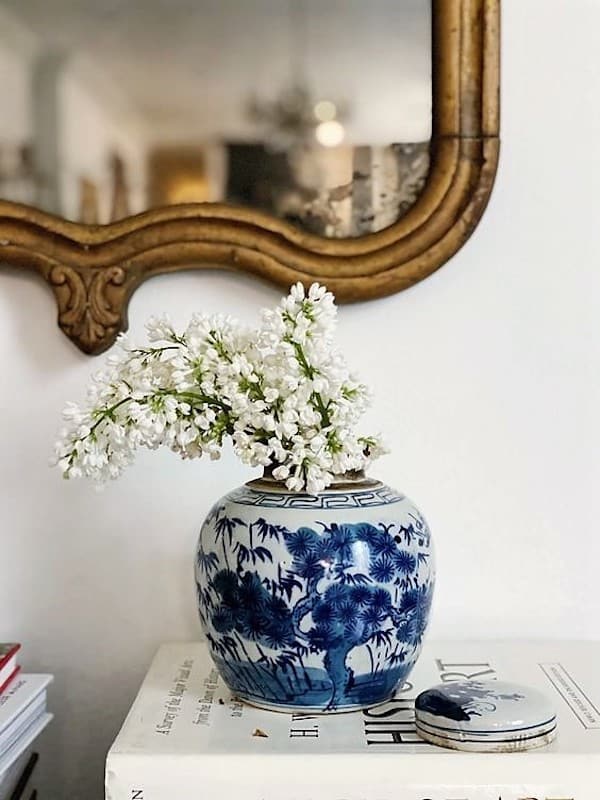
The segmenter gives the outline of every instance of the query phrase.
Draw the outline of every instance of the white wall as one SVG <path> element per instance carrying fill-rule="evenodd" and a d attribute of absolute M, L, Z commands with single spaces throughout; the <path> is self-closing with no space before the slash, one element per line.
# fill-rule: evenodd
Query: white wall
<path fill-rule="evenodd" d="M 395 451 L 374 472 L 412 495 L 427 515 L 438 543 L 439 577 L 432 635 L 438 637 L 515 637 L 600 638 L 599 541 L 597 536 L 600 435 L 598 303 L 600 284 L 598 198 L 600 191 L 600 54 L 597 47 L 600 5 L 596 0 L 504 0 L 503 146 L 501 167 L 490 207 L 473 238 L 447 266 L 418 286 L 392 298 L 341 309 L 340 340 L 377 391 L 375 422 L 386 432 Z M 248 476 L 231 458 L 218 463 L 183 464 L 167 453 L 145 455 L 123 480 L 100 495 L 83 483 L 65 483 L 45 465 L 59 412 L 65 398 L 80 396 L 88 373 L 97 363 L 78 353 L 56 329 L 50 293 L 39 281 L 11 269 L 0 275 L 0 362 L 3 367 L 0 466 L 2 547 L 0 551 L 0 639 L 22 639 L 24 665 L 56 673 L 51 703 L 58 716 L 46 738 L 46 756 L 52 758 L 50 799 L 100 800 L 103 758 L 158 642 L 198 637 L 191 580 L 191 558 L 198 526 L 212 499 Z M 260 306 L 276 301 L 277 291 L 247 278 L 215 272 L 177 275 L 153 280 L 137 291 L 129 310 L 134 334 L 151 312 L 164 309 L 183 322 L 194 308 L 223 309 L 251 320 Z"/>

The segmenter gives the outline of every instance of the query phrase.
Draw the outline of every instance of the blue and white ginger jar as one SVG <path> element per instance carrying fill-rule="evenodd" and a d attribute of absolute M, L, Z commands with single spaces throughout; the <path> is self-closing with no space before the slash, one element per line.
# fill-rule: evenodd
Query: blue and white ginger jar
<path fill-rule="evenodd" d="M 237 697 L 265 709 L 304 712 L 348 711 L 386 702 L 406 680 L 419 655 L 430 612 L 435 573 L 433 547 L 427 523 L 412 502 L 383 483 L 360 477 L 336 483 L 317 496 L 291 494 L 283 484 L 268 478 L 254 480 L 228 494 L 212 507 L 201 529 L 196 557 L 196 583 L 200 618 L 215 663 L 226 684 Z"/>

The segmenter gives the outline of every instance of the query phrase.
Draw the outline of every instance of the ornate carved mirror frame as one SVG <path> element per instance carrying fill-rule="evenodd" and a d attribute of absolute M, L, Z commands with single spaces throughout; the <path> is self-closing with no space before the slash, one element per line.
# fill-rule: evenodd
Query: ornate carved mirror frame
<path fill-rule="evenodd" d="M 147 278 L 160 273 L 218 265 L 254 274 L 284 287 L 296 281 L 326 283 L 342 302 L 380 297 L 403 290 L 437 270 L 465 243 L 481 217 L 493 186 L 499 152 L 499 0 L 432 0 L 433 35 L 431 167 L 426 185 L 415 204 L 398 222 L 379 232 L 352 239 L 328 239 L 305 232 L 263 212 L 224 204 L 193 204 L 159 208 L 104 226 L 74 223 L 27 206 L 0 201 L 0 263 L 37 271 L 52 288 L 57 302 L 59 327 L 83 352 L 96 355 L 107 349 L 127 326 L 127 304 L 134 290 Z"/>

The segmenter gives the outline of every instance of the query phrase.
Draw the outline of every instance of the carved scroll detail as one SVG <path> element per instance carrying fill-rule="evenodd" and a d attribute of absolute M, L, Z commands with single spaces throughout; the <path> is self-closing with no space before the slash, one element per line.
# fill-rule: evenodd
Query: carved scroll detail
<path fill-rule="evenodd" d="M 119 332 L 126 328 L 125 308 L 128 291 L 127 284 L 127 273 L 122 266 L 114 266 L 91 270 L 80 270 L 64 265 L 56 265 L 50 270 L 48 278 L 56 296 L 59 310 L 59 325 L 66 335 L 75 342 L 81 350 L 89 354 L 97 354 L 107 349 L 115 340 Z"/>

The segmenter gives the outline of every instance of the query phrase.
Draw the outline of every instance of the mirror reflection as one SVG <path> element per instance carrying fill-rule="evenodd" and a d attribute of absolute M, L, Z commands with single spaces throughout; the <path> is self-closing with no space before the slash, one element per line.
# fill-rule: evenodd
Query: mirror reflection
<path fill-rule="evenodd" d="M 265 210 L 308 231 L 330 237 L 358 236 L 385 228 L 404 214 L 417 199 L 427 177 L 431 126 L 431 8 L 428 0 L 182 0 L 0 0 L 0 198 L 34 205 L 76 221 L 103 224 L 149 208 L 185 202 L 228 202 Z"/>

